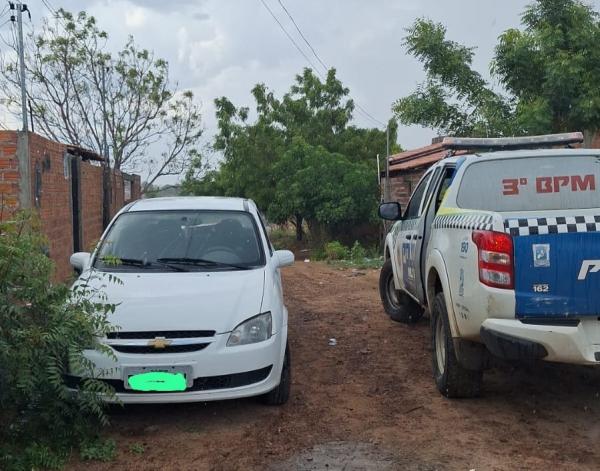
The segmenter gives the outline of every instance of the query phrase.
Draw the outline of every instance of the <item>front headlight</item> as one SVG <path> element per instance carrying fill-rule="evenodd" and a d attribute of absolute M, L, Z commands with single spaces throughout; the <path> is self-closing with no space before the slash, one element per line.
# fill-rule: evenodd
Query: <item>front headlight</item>
<path fill-rule="evenodd" d="M 270 311 L 265 313 L 260 314 L 245 321 L 238 325 L 231 333 L 227 342 L 227 346 L 236 346 L 250 344 L 264 341 L 269 339 L 272 334 L 272 319 Z"/>

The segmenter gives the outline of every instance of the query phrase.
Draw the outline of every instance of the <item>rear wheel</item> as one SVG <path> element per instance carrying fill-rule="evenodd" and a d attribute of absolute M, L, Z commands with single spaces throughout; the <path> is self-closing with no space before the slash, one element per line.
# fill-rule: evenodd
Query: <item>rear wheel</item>
<path fill-rule="evenodd" d="M 423 315 L 423 309 L 406 294 L 396 288 L 395 284 L 391 259 L 387 259 L 380 272 L 379 287 L 380 295 L 385 311 L 390 317 L 394 321 L 405 323 L 413 323 L 418 321 Z"/>
<path fill-rule="evenodd" d="M 289 345 L 287 343 L 286 346 L 280 381 L 279 385 L 274 389 L 268 393 L 261 396 L 262 402 L 267 405 L 283 405 L 288 401 L 290 393 L 291 383 L 291 361 L 289 349 Z"/>
<path fill-rule="evenodd" d="M 432 329 L 433 373 L 438 390 L 445 396 L 449 398 L 468 398 L 480 396 L 483 371 L 467 369 L 461 366 L 456 355 L 450 329 L 444 294 L 440 292 L 435 295 L 432 311 L 431 325 Z"/>

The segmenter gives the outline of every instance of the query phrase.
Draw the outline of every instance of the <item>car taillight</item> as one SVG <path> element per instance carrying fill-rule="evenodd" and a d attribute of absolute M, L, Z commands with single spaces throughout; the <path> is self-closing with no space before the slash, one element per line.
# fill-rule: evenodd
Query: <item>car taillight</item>
<path fill-rule="evenodd" d="M 478 258 L 479 278 L 482 284 L 492 287 L 510 289 L 514 289 L 513 238 L 505 233 L 489 231 L 474 231 L 471 238 L 478 248 Z"/>

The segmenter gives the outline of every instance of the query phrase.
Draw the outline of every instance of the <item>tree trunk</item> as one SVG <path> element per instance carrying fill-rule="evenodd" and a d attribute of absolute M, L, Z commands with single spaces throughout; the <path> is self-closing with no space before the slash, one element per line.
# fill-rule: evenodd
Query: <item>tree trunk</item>
<path fill-rule="evenodd" d="M 103 230 L 107 227 L 110 222 L 111 218 L 112 186 L 113 188 L 111 177 L 112 172 L 109 163 L 105 162 L 103 170 Z"/>
<path fill-rule="evenodd" d="M 295 220 L 294 224 L 296 229 L 296 240 L 298 241 L 302 241 L 303 239 L 303 227 L 302 229 L 303 218 L 302 216 L 297 214 L 296 216 L 295 214 Z"/>

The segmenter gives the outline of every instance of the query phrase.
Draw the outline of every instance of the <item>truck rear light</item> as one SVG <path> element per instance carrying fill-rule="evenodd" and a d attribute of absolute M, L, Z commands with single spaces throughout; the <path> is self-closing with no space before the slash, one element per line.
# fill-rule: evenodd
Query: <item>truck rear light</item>
<path fill-rule="evenodd" d="M 480 282 L 488 286 L 497 288 L 514 289 L 514 270 L 513 247 L 512 237 L 504 233 L 491 231 L 473 231 L 472 238 L 478 249 L 478 260 L 479 276 Z"/>

